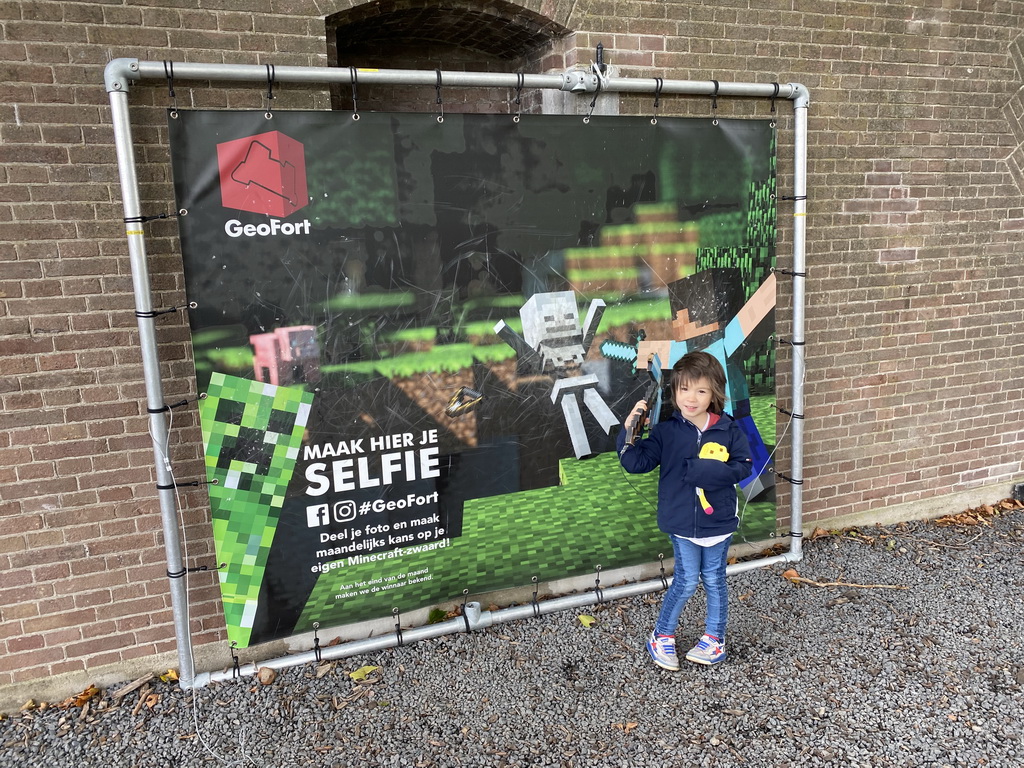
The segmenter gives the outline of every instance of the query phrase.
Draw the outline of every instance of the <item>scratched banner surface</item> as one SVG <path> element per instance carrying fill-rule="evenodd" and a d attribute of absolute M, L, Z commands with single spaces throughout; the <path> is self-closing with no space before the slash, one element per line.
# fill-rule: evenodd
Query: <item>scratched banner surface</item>
<path fill-rule="evenodd" d="M 741 486 L 741 538 L 757 539 L 776 529 L 770 466 L 775 439 L 774 378 L 775 134 L 769 121 L 709 120 L 552 116 L 455 115 L 363 113 L 357 122 L 347 112 L 177 111 L 168 123 L 197 380 L 217 558 L 228 636 L 241 647 L 323 627 L 376 618 L 499 589 L 658 560 L 670 547 L 655 525 L 656 475 L 625 476 L 613 449 L 620 422 L 659 377 L 647 369 L 650 359 L 667 369 L 686 351 L 705 348 L 723 362 L 730 382 L 727 410 L 740 420 L 754 448 L 756 471 Z"/>

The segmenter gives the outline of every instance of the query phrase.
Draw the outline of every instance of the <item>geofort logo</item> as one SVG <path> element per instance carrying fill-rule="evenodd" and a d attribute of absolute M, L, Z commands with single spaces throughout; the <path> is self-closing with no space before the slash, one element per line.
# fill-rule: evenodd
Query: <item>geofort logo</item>
<path fill-rule="evenodd" d="M 278 131 L 274 131 L 217 144 L 218 166 L 222 205 L 226 208 L 271 216 L 267 222 L 256 224 L 245 224 L 235 218 L 225 223 L 225 233 L 231 237 L 271 237 L 310 234 L 310 221 L 288 222 L 280 220 L 297 212 L 308 204 L 308 195 L 303 144 Z"/>

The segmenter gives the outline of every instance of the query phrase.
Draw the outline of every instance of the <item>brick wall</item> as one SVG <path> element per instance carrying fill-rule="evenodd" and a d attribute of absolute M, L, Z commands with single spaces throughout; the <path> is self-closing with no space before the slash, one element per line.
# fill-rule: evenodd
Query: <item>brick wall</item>
<path fill-rule="evenodd" d="M 530 0 L 524 26 L 546 19 L 574 33 L 526 53 L 507 68 L 538 72 L 591 61 L 598 41 L 623 76 L 805 83 L 811 91 L 804 508 L 809 522 L 894 506 L 954 503 L 968 493 L 1005 495 L 1021 476 L 1024 337 L 1021 312 L 1024 161 L 1022 1 L 710 0 L 700 3 L 659 0 Z M 223 0 L 207 10 L 170 0 L 108 4 L 0 1 L 0 345 L 0 699 L 26 698 L 49 678 L 71 691 L 106 673 L 118 679 L 173 657 L 174 642 L 132 290 L 103 67 L 111 57 L 324 66 L 330 54 L 325 17 L 366 3 Z M 144 212 L 156 213 L 172 207 L 165 123 L 169 97 L 164 84 L 134 85 L 131 100 Z M 195 396 L 188 328 L 179 312 L 157 320 L 166 401 Z M 181 306 L 185 299 L 173 221 L 146 225 L 156 307 Z M 192 628 L 197 646 L 224 645 L 215 576 L 199 572 L 190 581 Z M 201 476 L 200 436 L 193 406 L 175 410 L 170 448 L 178 480 Z M 262 108 L 263 90 L 177 84 L 180 107 Z M 180 511 L 194 562 L 212 561 L 206 493 L 193 489 L 182 494 Z M 275 108 L 330 108 L 330 94 L 319 87 L 279 87 Z M 789 192 L 792 110 L 780 103 L 782 194 Z M 709 100 L 663 96 L 660 114 L 709 114 Z M 719 115 L 767 115 L 768 104 L 721 99 Z M 619 112 L 649 114 L 651 97 L 622 97 Z M 780 205 L 782 266 L 791 239 L 784 205 Z M 515 4 L 493 1 L 496 17 L 514 18 Z M 780 367 L 783 392 L 789 383 L 786 347 Z"/>

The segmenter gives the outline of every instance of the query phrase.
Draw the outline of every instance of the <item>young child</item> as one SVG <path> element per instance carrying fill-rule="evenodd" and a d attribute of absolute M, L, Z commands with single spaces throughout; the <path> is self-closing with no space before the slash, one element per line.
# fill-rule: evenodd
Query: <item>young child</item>
<path fill-rule="evenodd" d="M 732 535 L 739 525 L 736 485 L 752 472 L 750 449 L 744 434 L 730 416 L 723 413 L 726 387 L 725 373 L 716 359 L 706 352 L 690 352 L 673 366 L 670 384 L 674 409 L 672 417 L 654 426 L 647 438 L 635 441 L 627 439 L 646 408 L 645 401 L 637 402 L 618 437 L 619 462 L 628 473 L 646 473 L 660 466 L 657 514 L 659 528 L 670 536 L 674 554 L 674 577 L 662 603 L 657 623 L 645 646 L 656 665 L 669 670 L 679 670 L 674 637 L 682 609 L 702 580 L 707 598 L 707 615 L 703 637 L 686 653 L 685 660 L 710 666 L 725 660 L 725 634 L 728 608 L 726 580 L 727 555 Z"/>

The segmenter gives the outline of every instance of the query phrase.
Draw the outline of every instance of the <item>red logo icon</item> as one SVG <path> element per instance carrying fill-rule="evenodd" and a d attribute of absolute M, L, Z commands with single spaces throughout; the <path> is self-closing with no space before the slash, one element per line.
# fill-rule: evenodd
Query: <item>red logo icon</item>
<path fill-rule="evenodd" d="M 308 205 L 308 196 L 303 144 L 278 131 L 274 131 L 218 144 L 217 149 L 222 205 L 228 208 L 283 218 Z"/>

